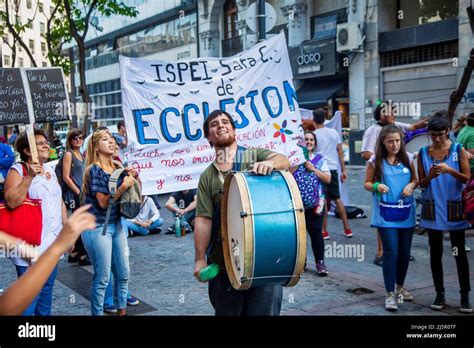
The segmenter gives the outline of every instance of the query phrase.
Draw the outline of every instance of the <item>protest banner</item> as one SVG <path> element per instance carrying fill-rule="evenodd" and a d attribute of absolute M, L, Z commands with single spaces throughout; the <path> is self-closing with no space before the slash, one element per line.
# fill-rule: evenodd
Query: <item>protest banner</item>
<path fill-rule="evenodd" d="M 297 144 L 303 133 L 284 34 L 280 34 L 233 57 L 226 58 L 210 57 L 175 62 L 155 61 L 121 56 L 120 61 L 123 109 L 129 144 L 127 156 L 129 165 L 140 171 L 144 194 L 164 193 L 197 187 L 199 176 L 215 158 L 215 153 L 204 136 L 202 126 L 207 115 L 215 109 L 222 109 L 231 114 L 235 122 L 238 144 L 245 147 L 260 147 L 287 155 L 293 165 L 301 163 L 304 159 L 302 148 Z"/>

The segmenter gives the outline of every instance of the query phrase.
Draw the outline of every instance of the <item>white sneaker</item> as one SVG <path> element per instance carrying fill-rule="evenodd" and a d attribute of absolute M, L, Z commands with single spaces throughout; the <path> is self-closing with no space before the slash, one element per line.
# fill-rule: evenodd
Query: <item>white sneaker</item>
<path fill-rule="evenodd" d="M 397 301 L 397 297 L 394 292 L 391 292 L 387 293 L 385 301 L 385 309 L 390 311 L 394 311 L 398 309 Z"/>
<path fill-rule="evenodd" d="M 397 289 L 397 297 L 402 295 L 403 301 L 413 301 L 413 297 L 410 292 L 403 287 Z"/>

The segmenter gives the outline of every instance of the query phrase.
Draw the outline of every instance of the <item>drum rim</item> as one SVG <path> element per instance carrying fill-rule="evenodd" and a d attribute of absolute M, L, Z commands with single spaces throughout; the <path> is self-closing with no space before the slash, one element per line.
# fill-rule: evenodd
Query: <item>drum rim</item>
<path fill-rule="evenodd" d="M 231 254 L 228 237 L 227 222 L 227 209 L 229 188 L 233 179 L 235 179 L 238 188 L 243 199 L 242 204 L 244 210 L 250 213 L 253 213 L 253 209 L 248 187 L 245 179 L 243 173 L 237 172 L 239 173 L 231 173 L 227 175 L 224 184 L 224 194 L 221 205 L 221 222 L 222 240 L 224 256 L 224 261 L 229 280 L 235 290 L 246 290 L 251 287 L 254 268 L 254 238 L 252 228 L 254 225 L 254 220 L 253 215 L 248 215 L 244 220 L 244 229 L 243 233 L 244 239 L 244 248 L 245 252 L 244 257 L 244 268 L 243 277 L 247 279 L 243 283 L 234 272 L 232 267 Z"/>
<path fill-rule="evenodd" d="M 304 210 L 304 206 L 300 194 L 295 194 L 300 192 L 293 175 L 287 171 L 280 171 L 281 174 L 287 183 L 294 205 L 294 212 L 295 216 L 297 240 L 297 251 L 295 266 L 292 274 L 297 277 L 291 278 L 289 282 L 283 285 L 286 287 L 290 287 L 296 285 L 304 272 L 304 266 L 306 258 L 307 248 L 306 226 Z"/>

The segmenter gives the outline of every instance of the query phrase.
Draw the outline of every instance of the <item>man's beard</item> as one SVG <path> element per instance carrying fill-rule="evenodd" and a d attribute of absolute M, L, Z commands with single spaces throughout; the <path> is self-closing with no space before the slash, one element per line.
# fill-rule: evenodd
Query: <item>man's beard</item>
<path fill-rule="evenodd" d="M 223 148 L 231 146 L 236 140 L 235 133 L 233 136 L 229 136 L 226 140 L 215 141 L 217 142 L 213 143 L 214 146 L 219 148 Z"/>

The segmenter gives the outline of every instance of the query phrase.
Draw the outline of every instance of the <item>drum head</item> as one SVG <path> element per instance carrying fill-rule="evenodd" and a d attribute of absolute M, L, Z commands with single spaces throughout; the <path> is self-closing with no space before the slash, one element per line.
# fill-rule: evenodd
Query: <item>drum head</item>
<path fill-rule="evenodd" d="M 413 137 L 410 141 L 405 144 L 405 147 L 406 151 L 412 154 L 418 153 L 420 149 L 424 147 L 432 144 L 431 138 L 430 138 L 428 134 L 424 133 L 426 134 L 420 134 Z"/>
<path fill-rule="evenodd" d="M 270 176 L 260 177 L 242 173 L 230 174 L 226 177 L 224 185 L 224 194 L 221 205 L 221 221 L 222 239 L 226 270 L 232 286 L 237 290 L 245 290 L 255 286 L 278 284 L 286 286 L 295 286 L 303 272 L 306 253 L 306 229 L 303 206 L 297 185 L 290 172 L 275 172 Z M 282 185 L 278 190 L 278 185 Z"/>
<path fill-rule="evenodd" d="M 251 212 L 252 210 L 249 192 L 244 178 L 241 173 L 227 175 L 224 187 L 224 195 L 221 205 L 222 210 L 221 219 L 222 239 L 224 252 L 225 264 L 229 279 L 233 287 L 238 290 L 244 290 L 249 289 L 252 281 L 244 279 L 250 278 L 253 272 L 253 235 L 252 231 L 253 227 L 253 216 L 251 215 L 246 218 L 242 218 L 239 213 L 244 211 Z"/>

